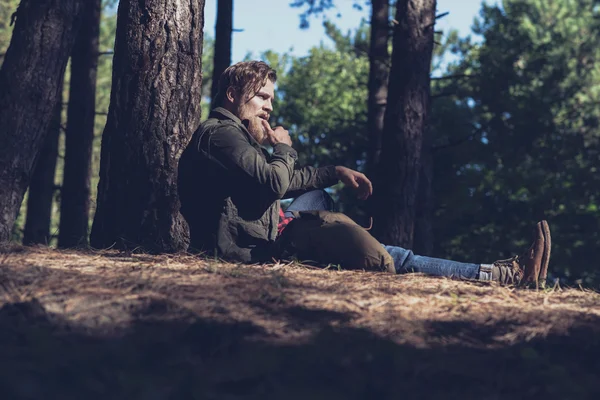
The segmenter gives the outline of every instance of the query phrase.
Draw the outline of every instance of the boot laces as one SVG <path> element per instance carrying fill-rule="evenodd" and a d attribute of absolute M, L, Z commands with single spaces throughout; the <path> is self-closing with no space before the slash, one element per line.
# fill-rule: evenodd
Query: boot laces
<path fill-rule="evenodd" d="M 503 260 L 499 260 L 493 263 L 494 266 L 498 267 L 500 275 L 500 282 L 507 284 L 513 283 L 514 284 L 518 284 L 521 280 L 524 275 L 524 271 L 520 264 L 520 256 L 515 256 L 508 259 Z"/>

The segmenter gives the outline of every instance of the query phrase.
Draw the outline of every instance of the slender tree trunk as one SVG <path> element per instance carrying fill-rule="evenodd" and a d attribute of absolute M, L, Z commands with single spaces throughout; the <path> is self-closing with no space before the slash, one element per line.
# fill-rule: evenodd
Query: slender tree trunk
<path fill-rule="evenodd" d="M 421 156 L 421 168 L 419 177 L 418 196 L 414 234 L 414 250 L 416 254 L 431 256 L 433 253 L 434 240 L 433 227 L 434 199 L 433 194 L 433 159 L 431 133 L 429 129 L 424 134 L 423 146 Z"/>
<path fill-rule="evenodd" d="M 27 212 L 23 238 L 23 245 L 40 244 L 48 245 L 51 238 L 50 229 L 52 210 L 52 206 L 55 189 L 55 175 L 56 163 L 58 155 L 58 142 L 61 126 L 62 104 L 62 96 L 60 96 L 55 106 L 54 115 L 49 127 L 43 146 L 38 155 L 37 158 L 29 187 L 29 194 L 27 202 Z"/>
<path fill-rule="evenodd" d="M 180 155 L 200 121 L 202 39 L 204 0 L 149 0 L 145 1 L 121 0 L 118 11 L 111 98 L 107 122 L 103 135 L 97 207 L 91 234 L 91 246 L 102 248 L 114 245 L 119 248 L 140 248 L 153 252 L 173 252 L 187 249 L 189 242 L 188 226 L 179 212 L 180 204 L 177 194 L 177 165 Z"/>
<path fill-rule="evenodd" d="M 81 6 L 84 0 L 22 0 L 18 8 L 15 29 L 0 72 L 0 188 L 0 242 L 8 241 L 16 216 L 32 174 L 35 159 L 43 144 L 62 86 L 62 82 L 67 62 L 78 26 Z"/>
<path fill-rule="evenodd" d="M 77 36 L 71 56 L 71 72 L 65 148 L 64 176 L 61 193 L 61 205 L 58 246 L 65 247 L 83 246 L 87 245 L 90 193 L 90 172 L 92 148 L 94 133 L 96 82 L 98 59 L 101 0 L 87 0 L 82 15 L 82 24 Z"/>
<path fill-rule="evenodd" d="M 422 144 L 429 106 L 430 84 L 430 66 L 433 46 L 436 0 L 398 0 L 396 16 L 397 24 L 394 31 L 392 61 L 386 110 L 378 181 L 380 186 L 374 191 L 376 205 L 374 223 L 374 233 L 383 243 L 411 248 L 413 244 L 416 207 L 421 161 Z"/>
<path fill-rule="evenodd" d="M 369 61 L 370 65 L 368 87 L 369 94 L 368 101 L 368 127 L 369 139 L 371 144 L 370 161 L 370 169 L 374 170 L 376 165 L 378 165 L 381 152 L 382 135 L 384 126 L 384 118 L 388 92 L 388 83 L 389 69 L 388 65 L 390 60 L 388 49 L 389 40 L 389 0 L 372 0 L 371 31 Z"/>
<path fill-rule="evenodd" d="M 233 0 L 218 0 L 217 15 L 217 19 L 215 27 L 214 62 L 211 90 L 211 102 L 213 102 L 217 94 L 219 77 L 231 63 L 232 32 L 233 30 Z"/>

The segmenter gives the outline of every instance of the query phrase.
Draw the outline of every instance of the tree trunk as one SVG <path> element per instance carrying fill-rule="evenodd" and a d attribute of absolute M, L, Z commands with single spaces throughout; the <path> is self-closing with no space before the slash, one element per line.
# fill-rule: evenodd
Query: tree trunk
<path fill-rule="evenodd" d="M 97 207 L 91 234 L 91 244 L 95 247 L 141 248 L 153 252 L 173 252 L 187 249 L 189 242 L 188 226 L 179 212 L 180 204 L 177 194 L 177 165 L 180 155 L 200 121 L 202 39 L 204 0 L 149 0 L 145 1 L 121 0 L 118 11 L 111 99 L 106 127 L 103 133 Z"/>
<path fill-rule="evenodd" d="M 218 91 L 219 77 L 231 63 L 232 32 L 233 28 L 233 0 L 218 0 L 217 17 L 215 28 L 214 59 L 214 63 L 211 90 L 211 101 L 213 103 Z"/>
<path fill-rule="evenodd" d="M 38 155 L 37 158 L 29 187 L 29 194 L 27 202 L 27 213 L 23 236 L 23 245 L 42 244 L 48 245 L 51 238 L 50 229 L 52 210 L 52 206 L 55 189 L 55 175 L 56 163 L 58 155 L 58 141 L 61 127 L 62 105 L 62 96 L 60 96 L 55 106 L 54 115 L 49 127 L 43 146 Z"/>
<path fill-rule="evenodd" d="M 388 92 L 388 83 L 389 69 L 388 64 L 390 60 L 388 49 L 389 27 L 389 0 L 372 0 L 371 31 L 369 61 L 370 65 L 368 87 L 369 94 L 368 101 L 368 132 L 371 145 L 370 160 L 370 169 L 375 170 L 377 164 L 378 165 L 381 152 L 381 145 L 385 111 Z"/>
<path fill-rule="evenodd" d="M 418 196 L 414 236 L 414 252 L 420 255 L 432 256 L 434 243 L 433 226 L 434 201 L 433 192 L 433 159 L 431 133 L 425 131 L 421 156 L 421 168 L 419 178 Z"/>
<path fill-rule="evenodd" d="M 374 232 L 380 241 L 386 244 L 411 248 L 413 244 L 416 205 L 420 171 L 422 143 L 429 106 L 430 84 L 430 66 L 433 46 L 436 0 L 398 0 L 396 18 L 397 24 L 394 31 L 392 61 L 382 143 L 382 148 L 378 180 L 379 184 L 374 192 L 375 204 Z"/>
<path fill-rule="evenodd" d="M 80 8 L 84 0 L 22 0 L 18 8 L 15 29 L 0 72 L 0 188 L 0 242 L 8 241 L 17 213 L 30 180 L 36 157 L 42 146 L 62 87 L 62 82 L 69 54 L 73 44 L 79 21 Z"/>
<path fill-rule="evenodd" d="M 77 36 L 71 56 L 71 72 L 65 148 L 64 176 L 61 193 L 61 205 L 58 247 L 73 247 L 87 244 L 90 194 L 90 172 L 92 148 L 94 136 L 96 80 L 98 61 L 99 37 L 101 6 L 101 0 L 87 0 L 82 15 L 82 24 Z"/>

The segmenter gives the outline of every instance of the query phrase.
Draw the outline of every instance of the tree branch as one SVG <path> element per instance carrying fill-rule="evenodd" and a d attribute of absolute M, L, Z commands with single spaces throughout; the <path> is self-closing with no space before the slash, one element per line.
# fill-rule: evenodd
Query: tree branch
<path fill-rule="evenodd" d="M 468 78 L 472 78 L 476 77 L 476 75 L 464 74 L 458 74 L 456 75 L 449 75 L 441 77 L 433 77 L 429 79 L 434 80 L 444 80 L 453 79 Z"/>
<path fill-rule="evenodd" d="M 435 151 L 440 150 L 457 146 L 476 137 L 476 136 L 481 134 L 484 130 L 482 127 L 478 128 L 473 126 L 469 126 L 472 128 L 477 130 L 468 135 L 464 137 L 457 139 L 448 141 L 448 143 L 442 145 L 432 146 L 430 150 Z"/>

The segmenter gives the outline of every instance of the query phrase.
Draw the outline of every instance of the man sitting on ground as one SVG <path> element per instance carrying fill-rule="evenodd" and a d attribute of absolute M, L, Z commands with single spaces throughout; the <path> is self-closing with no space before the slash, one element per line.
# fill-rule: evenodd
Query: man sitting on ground
<path fill-rule="evenodd" d="M 333 208 L 331 198 L 322 190 L 341 181 L 355 189 L 359 198 L 365 199 L 372 194 L 372 184 L 364 174 L 342 166 L 312 167 L 296 167 L 297 155 L 287 130 L 280 126 L 272 129 L 268 121 L 272 110 L 276 72 L 262 61 L 248 61 L 230 66 L 220 77 L 218 94 L 213 102 L 216 106 L 197 130 L 180 159 L 178 182 L 182 213 L 190 227 L 192 249 L 213 253 L 228 260 L 246 262 L 269 262 L 274 258 L 297 257 L 323 263 L 338 263 L 347 268 L 379 269 L 397 273 L 414 272 L 465 279 L 475 279 L 516 285 L 545 283 L 551 247 L 550 231 L 546 221 L 537 222 L 533 244 L 520 256 L 487 264 L 465 263 L 416 255 L 404 248 L 379 244 L 371 235 L 343 214 L 327 212 Z M 279 199 L 295 198 L 285 214 L 281 211 Z M 270 154 L 263 144 L 273 146 Z"/>

